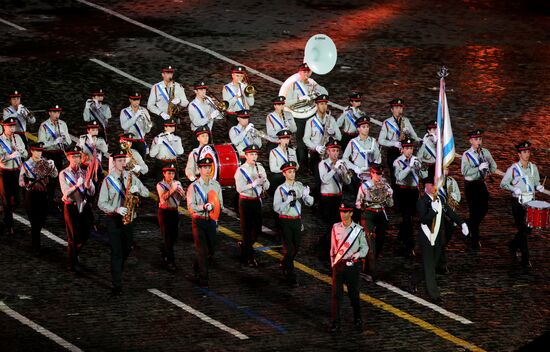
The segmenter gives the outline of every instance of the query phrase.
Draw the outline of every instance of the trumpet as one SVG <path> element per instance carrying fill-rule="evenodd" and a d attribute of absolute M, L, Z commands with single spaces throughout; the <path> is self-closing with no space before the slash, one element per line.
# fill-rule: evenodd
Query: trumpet
<path fill-rule="evenodd" d="M 244 83 L 248 84 L 247 85 L 244 90 L 244 94 L 248 97 L 253 96 L 257 93 L 256 87 L 252 85 L 249 77 L 246 71 L 244 73 Z"/>

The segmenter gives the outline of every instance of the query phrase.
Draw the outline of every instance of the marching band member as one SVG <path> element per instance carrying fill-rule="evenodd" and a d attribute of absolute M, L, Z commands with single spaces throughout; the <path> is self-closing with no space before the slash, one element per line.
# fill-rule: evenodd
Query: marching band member
<path fill-rule="evenodd" d="M 256 241 L 262 230 L 262 194 L 269 189 L 270 185 L 264 167 L 256 161 L 258 157 L 258 153 L 261 148 L 257 145 L 253 144 L 244 148 L 246 162 L 239 167 L 235 173 L 235 181 L 236 189 L 239 194 L 239 211 L 241 230 L 243 241 L 239 243 L 241 246 L 241 260 L 246 263 L 251 267 L 258 267 L 258 263 L 254 255 L 253 245 Z"/>
<path fill-rule="evenodd" d="M 92 121 L 87 126 L 87 134 L 80 136 L 78 145 L 82 150 L 82 157 L 81 164 L 85 169 L 89 166 L 93 158 L 93 155 L 95 151 L 98 164 L 97 173 L 97 177 L 98 181 L 93 183 L 97 186 L 100 185 L 103 179 L 103 170 L 101 163 L 104 155 L 108 155 L 108 147 L 105 141 L 102 137 L 98 137 L 99 129 L 99 125 L 97 121 Z"/>
<path fill-rule="evenodd" d="M 221 116 L 220 111 L 216 109 L 216 105 L 207 95 L 207 91 L 208 87 L 204 81 L 200 81 L 194 85 L 194 91 L 196 95 L 195 99 L 190 103 L 189 108 L 190 126 L 192 131 L 196 131 L 197 127 L 207 126 L 211 132 L 213 125 L 213 121 Z"/>
<path fill-rule="evenodd" d="M 517 150 L 519 161 L 511 165 L 507 170 L 500 184 L 501 188 L 512 192 L 512 212 L 517 230 L 513 240 L 508 242 L 508 248 L 513 259 L 516 260 L 516 255 L 518 248 L 521 252 L 521 264 L 524 270 L 528 270 L 531 266 L 529 259 L 528 238 L 532 230 L 526 223 L 526 210 L 524 204 L 534 199 L 535 191 L 544 192 L 544 186 L 540 184 L 540 178 L 537 166 L 530 161 L 531 151 L 531 143 L 528 141 L 523 141 L 515 146 Z"/>
<path fill-rule="evenodd" d="M 420 174 L 421 178 L 426 178 L 428 174 L 428 167 L 435 167 L 436 157 L 436 146 L 437 138 L 436 134 L 437 128 L 437 122 L 433 121 L 426 124 L 427 133 L 424 135 L 422 144 L 419 149 L 416 155 L 418 159 L 422 164 L 422 168 Z"/>
<path fill-rule="evenodd" d="M 314 172 L 316 180 L 319 180 L 318 170 L 317 166 L 322 159 L 325 151 L 325 145 L 330 137 L 339 141 L 342 136 L 335 119 L 328 112 L 328 106 L 329 96 L 325 94 L 320 94 L 315 100 L 317 107 L 317 113 L 307 121 L 304 132 L 303 141 L 308 148 L 309 149 L 310 169 Z M 314 196 L 316 196 L 318 192 L 314 192 Z"/>
<path fill-rule="evenodd" d="M 330 255 L 332 270 L 331 316 L 331 321 L 330 332 L 340 332 L 341 326 L 341 319 L 340 314 L 344 291 L 344 283 L 347 287 L 348 293 L 353 311 L 355 328 L 360 332 L 363 330 L 363 323 L 361 315 L 359 292 L 359 280 L 362 264 L 362 259 L 367 255 L 369 248 L 363 228 L 352 221 L 353 206 L 353 202 L 349 203 L 342 203 L 339 208 L 341 222 L 336 223 L 332 226 L 331 237 Z"/>
<path fill-rule="evenodd" d="M 25 207 L 31 226 L 32 250 L 34 255 L 40 255 L 41 239 L 41 232 L 46 220 L 47 212 L 44 208 L 48 203 L 47 183 L 53 178 L 58 176 L 58 172 L 52 160 L 42 159 L 42 153 L 44 150 L 42 143 L 31 142 L 30 145 L 31 156 L 28 160 L 24 162 L 19 175 L 19 186 L 25 188 L 24 197 L 24 201 Z"/>
<path fill-rule="evenodd" d="M 296 152 L 294 149 L 289 147 L 290 140 L 292 133 L 288 130 L 281 130 L 277 132 L 277 136 L 279 139 L 279 145 L 275 148 L 270 151 L 269 156 L 269 164 L 271 173 L 270 176 L 270 184 L 272 185 L 272 189 L 277 187 L 284 182 L 285 178 L 281 170 L 281 166 L 286 163 L 290 161 L 295 161 L 298 167 Z"/>
<path fill-rule="evenodd" d="M 350 169 L 354 171 L 355 175 L 352 179 L 352 183 L 356 183 L 354 189 L 354 193 L 356 193 L 361 182 L 362 175 L 368 174 L 370 164 L 374 163 L 381 164 L 381 157 L 380 148 L 375 138 L 369 136 L 370 124 L 370 117 L 366 116 L 360 116 L 355 121 L 359 134 L 360 135 L 350 140 L 346 147 L 342 157 Z"/>
<path fill-rule="evenodd" d="M 387 147 L 387 164 L 390 171 L 390 179 L 393 189 L 396 182 L 396 178 L 394 174 L 394 161 L 400 156 L 402 146 L 401 144 L 404 139 L 410 138 L 414 141 L 420 140 L 415 131 L 409 119 L 403 116 L 404 102 L 401 98 L 397 98 L 390 101 L 389 103 L 392 116 L 386 119 L 383 124 L 378 139 L 378 143 L 382 146 Z"/>
<path fill-rule="evenodd" d="M 217 221 L 210 218 L 209 214 L 214 208 L 213 204 L 208 202 L 208 193 L 214 191 L 218 195 L 221 209 L 223 209 L 223 202 L 221 186 L 216 180 L 211 179 L 211 173 L 214 161 L 210 156 L 197 161 L 200 171 L 200 177 L 190 184 L 187 190 L 187 206 L 192 218 L 192 230 L 194 239 L 196 256 L 193 265 L 195 278 L 198 284 L 203 287 L 208 287 L 208 268 L 217 247 L 218 240 L 217 235 Z"/>
<path fill-rule="evenodd" d="M 126 223 L 122 222 L 124 217 L 129 217 L 130 222 L 135 216 L 132 209 L 128 209 L 126 205 L 126 195 L 129 194 L 145 197 L 149 196 L 149 191 L 133 173 L 125 170 L 126 166 L 126 160 L 128 156 L 125 150 L 121 150 L 112 155 L 114 165 L 108 176 L 103 181 L 100 192 L 98 203 L 98 207 L 106 214 L 105 221 L 109 236 L 109 241 L 111 248 L 111 261 L 112 291 L 113 295 L 120 295 L 122 292 L 122 273 L 125 262 L 131 251 L 133 240 L 133 222 Z M 131 187 L 127 189 L 129 182 L 131 178 Z"/>
<path fill-rule="evenodd" d="M 156 136 L 153 140 L 150 150 L 150 156 L 156 160 L 157 179 L 160 179 L 165 166 L 171 164 L 176 164 L 176 178 L 178 178 L 177 167 L 178 164 L 177 157 L 183 154 L 184 150 L 182 145 L 181 138 L 175 134 L 176 124 L 175 119 L 164 120 L 164 132 Z"/>
<path fill-rule="evenodd" d="M 209 143 L 209 138 L 212 131 L 206 126 L 200 126 L 195 131 L 195 135 L 198 142 L 199 146 L 195 148 L 189 153 L 185 171 L 187 178 L 192 182 L 198 178 L 199 174 L 199 169 L 197 165 L 197 162 L 199 158 L 199 152 L 201 148 Z"/>
<path fill-rule="evenodd" d="M 67 270 L 74 273 L 80 273 L 78 256 L 89 237 L 91 227 L 93 220 L 92 208 L 88 198 L 95 196 L 95 187 L 91 179 L 87 177 L 87 172 L 81 168 L 81 155 L 82 149 L 76 145 L 66 150 L 66 155 L 70 165 L 59 173 L 59 181 L 61 189 L 63 195 L 62 200 L 64 203 L 64 217 L 67 236 L 67 243 L 68 263 Z"/>
<path fill-rule="evenodd" d="M 394 161 L 393 167 L 396 180 L 396 196 L 398 200 L 397 204 L 402 217 L 402 222 L 400 226 L 398 237 L 403 246 L 403 251 L 405 255 L 411 257 L 415 255 L 414 250 L 415 244 L 413 226 L 412 222 L 416 207 L 416 203 L 419 197 L 419 177 L 420 163 L 417 158 L 413 155 L 414 147 L 414 140 L 410 138 L 406 138 L 401 143 L 402 155 Z"/>
<path fill-rule="evenodd" d="M 175 69 L 170 66 L 162 69 L 162 81 L 159 82 L 153 85 L 151 89 L 147 104 L 147 108 L 150 112 L 155 114 L 166 120 L 177 117 L 169 115 L 169 106 L 171 104 L 177 108 L 184 108 L 188 106 L 189 102 L 186 96 L 185 91 L 182 85 L 174 81 L 173 77 Z"/>
<path fill-rule="evenodd" d="M 86 101 L 83 113 L 83 117 L 85 122 L 91 122 L 95 121 L 102 126 L 105 133 L 108 125 L 108 121 L 112 116 L 110 106 L 104 103 L 103 104 L 104 97 L 104 93 L 102 89 L 98 89 L 91 93 L 91 98 Z"/>
<path fill-rule="evenodd" d="M 246 68 L 243 66 L 234 66 L 231 73 L 232 81 L 225 85 L 222 89 L 222 99 L 230 104 L 226 112 L 228 121 L 230 126 L 235 126 L 237 123 L 237 111 L 248 110 L 254 105 L 254 95 L 246 95 L 245 90 L 248 85 L 247 83 L 243 81 L 246 74 Z"/>
<path fill-rule="evenodd" d="M 389 225 L 387 214 L 385 209 L 393 206 L 393 190 L 383 177 L 383 166 L 380 164 L 372 164 L 370 168 L 370 179 L 363 181 L 357 193 L 356 208 L 364 211 L 361 223 L 365 232 L 370 250 L 367 256 L 367 264 L 364 269 L 369 269 L 371 281 L 375 281 L 376 270 L 375 269 L 375 263 L 382 249 L 386 236 L 386 232 Z"/>
<path fill-rule="evenodd" d="M 266 120 L 266 132 L 269 137 L 276 139 L 279 131 L 284 130 L 288 130 L 294 134 L 297 130 L 296 124 L 293 117 L 291 113 L 284 111 L 285 97 L 283 96 L 278 96 L 272 100 L 274 111 L 267 115 Z M 269 151 L 277 147 L 277 143 L 268 143 Z"/>
<path fill-rule="evenodd" d="M 159 199 L 158 218 L 160 230 L 163 240 L 161 247 L 161 253 L 162 263 L 168 271 L 172 272 L 176 271 L 174 252 L 174 246 L 178 237 L 179 227 L 179 218 L 178 207 L 184 195 L 184 191 L 180 182 L 175 179 L 177 169 L 176 164 L 168 164 L 163 166 L 162 171 L 163 175 L 163 179 L 157 183 L 156 188 Z"/>
<path fill-rule="evenodd" d="M 439 264 L 446 228 L 443 222 L 445 217 L 447 217 L 457 224 L 461 224 L 462 232 L 466 237 L 469 232 L 468 225 L 449 207 L 444 198 L 438 196 L 437 189 L 434 184 L 434 178 L 431 171 L 428 176 L 424 181 L 425 187 L 425 193 L 421 198 L 417 200 L 416 206 L 421 224 L 421 230 L 418 235 L 418 241 L 421 249 L 423 265 L 412 273 L 409 279 L 409 290 L 412 294 L 417 292 L 417 284 L 425 278 L 427 292 L 431 301 L 435 303 L 441 303 L 442 299 L 440 293 L 436 280 L 436 268 Z"/>
<path fill-rule="evenodd" d="M 341 141 L 343 146 L 347 146 L 350 140 L 358 136 L 358 126 L 355 121 L 366 114 L 360 109 L 362 102 L 361 94 L 357 92 L 352 92 L 349 97 L 349 101 L 350 105 L 344 109 L 344 112 L 339 116 L 337 120 L 337 124 L 340 129 L 342 133 L 342 139 Z"/>
<path fill-rule="evenodd" d="M 128 155 L 132 154 L 128 158 L 127 163 L 132 158 L 134 159 L 135 163 L 134 167 L 130 171 L 136 175 L 136 177 L 147 174 L 149 170 L 148 166 L 143 159 L 136 149 L 133 148 L 134 143 L 138 142 L 135 135 L 131 133 L 126 133 L 119 136 L 120 149 L 129 151 Z M 112 172 L 114 167 L 114 160 L 112 156 L 109 159 L 109 172 Z"/>
<path fill-rule="evenodd" d="M 234 126 L 229 129 L 229 135 L 231 143 L 234 145 L 239 153 L 240 158 L 243 159 L 245 155 L 244 150 L 247 146 L 255 145 L 261 148 L 262 144 L 262 140 L 255 129 L 253 124 L 249 122 L 250 114 L 248 110 L 243 110 L 236 112 L 238 125 Z"/>
<path fill-rule="evenodd" d="M 140 106 L 141 94 L 137 92 L 129 95 L 130 106 L 127 107 L 121 110 L 120 115 L 120 119 L 121 127 L 124 131 L 124 133 L 131 133 L 139 138 L 133 143 L 134 149 L 138 151 L 142 158 L 148 153 L 148 147 L 145 140 L 146 134 L 151 131 L 153 124 L 149 112 L 145 108 Z"/>
<path fill-rule="evenodd" d="M 328 95 L 328 91 L 323 87 L 319 85 L 311 78 L 312 72 L 306 62 L 299 66 L 299 67 L 296 79 L 287 90 L 286 97 L 285 106 L 290 108 L 297 103 L 300 102 L 307 104 L 321 94 L 325 94 Z M 295 122 L 297 127 L 296 135 L 298 160 L 299 164 L 308 166 L 308 152 L 307 147 L 303 139 L 304 137 L 306 126 L 309 117 L 305 118 L 295 118 Z M 317 163 L 314 163 L 314 170 L 316 167 Z"/>
<path fill-rule="evenodd" d="M 325 147 L 329 156 L 318 164 L 318 169 L 321 183 L 320 187 L 319 210 L 325 226 L 323 233 L 320 239 L 321 248 L 325 257 L 330 246 L 330 230 L 334 224 L 338 222 L 338 208 L 342 201 L 342 189 L 344 185 L 351 182 L 349 175 L 346 171 L 345 162 L 339 158 L 341 147 L 338 142 L 331 138 L 327 143 Z"/>
<path fill-rule="evenodd" d="M 274 196 L 273 207 L 275 212 L 279 214 L 279 222 L 282 235 L 282 240 L 285 254 L 281 262 L 281 268 L 286 279 L 290 285 L 295 287 L 297 285 L 296 276 L 294 269 L 294 260 L 300 247 L 302 236 L 302 223 L 301 219 L 302 207 L 302 202 L 308 206 L 312 206 L 314 202 L 313 198 L 310 194 L 309 186 L 304 186 L 300 181 L 295 181 L 296 171 L 298 164 L 294 161 L 288 161 L 282 165 L 280 169 L 285 178 L 285 182 L 277 187 Z"/>
<path fill-rule="evenodd" d="M 34 114 L 24 106 L 21 103 L 21 94 L 17 91 L 13 91 L 15 92 L 9 94 L 10 102 L 10 106 L 3 109 L 3 118 L 4 120 L 10 117 L 14 117 L 16 120 L 16 128 L 15 133 L 19 135 L 25 144 L 27 144 L 27 139 L 25 133 L 27 130 L 27 124 L 34 124 L 36 121 Z"/>
<path fill-rule="evenodd" d="M 2 198 L 3 211 L 4 215 L 4 232 L 9 235 L 14 235 L 13 224 L 13 208 L 17 206 L 20 198 L 19 177 L 22 161 L 28 154 L 23 141 L 19 135 L 15 134 L 16 124 L 16 118 L 10 117 L 2 121 L 3 130 L 4 132 L 0 137 L 0 194 Z"/>
<path fill-rule="evenodd" d="M 465 195 L 469 210 L 469 214 L 468 225 L 471 230 L 471 248 L 474 250 L 479 250 L 481 246 L 480 241 L 480 225 L 488 211 L 489 192 L 485 180 L 486 176 L 496 171 L 497 166 L 490 152 L 486 148 L 482 148 L 482 140 L 483 130 L 477 129 L 468 133 L 471 148 L 464 152 L 462 156 L 461 170 L 465 181 Z"/>

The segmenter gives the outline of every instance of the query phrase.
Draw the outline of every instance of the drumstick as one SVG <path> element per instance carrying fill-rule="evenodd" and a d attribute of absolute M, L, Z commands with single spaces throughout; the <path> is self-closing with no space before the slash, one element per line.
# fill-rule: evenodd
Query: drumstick
<path fill-rule="evenodd" d="M 547 178 L 545 175 L 545 177 L 542 184 L 543 188 L 545 185 L 545 183 Z"/>

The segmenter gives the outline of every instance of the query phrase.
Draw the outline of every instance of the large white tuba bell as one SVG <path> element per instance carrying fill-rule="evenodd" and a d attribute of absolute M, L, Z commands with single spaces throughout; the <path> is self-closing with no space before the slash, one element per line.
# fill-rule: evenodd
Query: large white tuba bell
<path fill-rule="evenodd" d="M 306 45 L 304 53 L 304 60 L 312 71 L 317 74 L 322 75 L 329 73 L 335 66 L 337 59 L 337 49 L 332 39 L 324 34 L 316 34 L 309 39 Z"/>

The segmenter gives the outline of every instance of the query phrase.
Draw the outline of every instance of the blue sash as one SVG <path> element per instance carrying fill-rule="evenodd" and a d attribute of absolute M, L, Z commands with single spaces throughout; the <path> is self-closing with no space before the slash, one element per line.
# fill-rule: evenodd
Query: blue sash
<path fill-rule="evenodd" d="M 25 162 L 23 164 L 24 168 L 27 172 L 29 174 L 35 179 L 36 179 L 36 175 L 32 170 L 32 168 L 27 164 L 29 163 Z"/>
<path fill-rule="evenodd" d="M 367 158 L 366 153 L 362 152 L 361 150 L 362 150 L 355 140 L 351 140 L 353 146 L 355 146 L 355 147 L 359 153 L 363 158 L 366 162 L 367 160 Z"/>
<path fill-rule="evenodd" d="M 137 123 L 137 119 L 136 121 L 133 126 L 134 126 L 137 131 L 140 138 L 141 139 L 143 139 L 143 134 Z M 131 120 L 132 116 L 127 109 L 124 109 L 124 112 L 127 116 L 129 120 L 130 118 Z"/>
<path fill-rule="evenodd" d="M 171 146 L 169 143 L 168 143 L 163 139 L 162 143 L 163 143 L 164 146 L 168 149 L 170 153 L 174 155 L 174 157 L 177 157 L 177 153 L 175 151 Z"/>
<path fill-rule="evenodd" d="M 268 116 L 272 119 L 279 125 L 280 129 L 284 129 L 284 126 L 276 116 L 274 113 L 272 113 Z"/>
<path fill-rule="evenodd" d="M 528 182 L 528 180 L 524 173 L 523 173 L 521 169 L 521 165 L 517 164 L 515 164 L 514 167 L 514 169 L 523 182 L 524 182 L 527 187 L 529 192 L 533 192 L 532 188 Z M 530 167 L 530 164 L 529 165 Z"/>
<path fill-rule="evenodd" d="M 205 118 L 203 111 L 194 103 L 191 103 L 192 106 L 196 109 L 199 114 L 202 120 L 203 119 Z"/>
<path fill-rule="evenodd" d="M 173 196 L 175 195 L 171 195 L 170 198 L 171 199 L 175 202 L 175 203 L 176 208 L 179 204 L 178 200 Z M 166 191 L 169 191 L 169 188 L 161 182 L 157 183 Z"/>
<path fill-rule="evenodd" d="M 122 199 L 125 199 L 125 194 L 117 184 L 117 182 L 113 179 L 111 175 L 109 175 L 108 177 L 107 175 L 107 180 L 115 189 L 119 194 Z M 131 175 L 128 176 L 131 177 Z"/>
<path fill-rule="evenodd" d="M 468 151 L 467 150 L 466 155 L 470 160 L 471 160 L 475 167 L 478 167 L 480 163 L 479 162 L 479 161 L 475 159 L 473 155 Z"/>
<path fill-rule="evenodd" d="M 21 131 L 24 132 L 25 130 L 25 129 L 21 121 L 20 120 L 20 119 L 17 115 L 16 120 L 19 126 Z"/>
<path fill-rule="evenodd" d="M 342 188 L 337 178 L 336 179 L 336 175 L 333 175 L 332 177 L 336 184 L 339 190 L 339 194 L 340 193 L 342 192 Z M 325 160 L 324 164 L 328 172 L 332 171 L 331 170 L 331 167 L 328 165 L 326 161 Z"/>
<path fill-rule="evenodd" d="M 11 148 L 5 144 L 5 143 L 1 138 L 0 140 L 0 145 L 6 150 L 7 154 L 11 154 L 12 152 Z M 19 166 L 20 166 L 20 164 L 17 158 L 13 158 L 15 159 L 10 159 L 14 161 L 15 161 L 16 165 Z"/>
<path fill-rule="evenodd" d="M 166 94 L 163 88 L 162 87 L 160 82 L 159 84 L 158 82 L 157 87 L 161 95 L 167 103 L 169 103 L 169 99 L 166 91 Z M 173 89 L 175 90 L 175 83 Z"/>
<path fill-rule="evenodd" d="M 435 159 L 436 159 L 436 156 L 432 149 L 431 149 L 426 143 L 425 148 L 431 156 Z"/>
<path fill-rule="evenodd" d="M 356 124 L 356 122 L 353 116 L 353 113 L 350 109 L 346 115 L 348 119 L 355 128 L 357 129 L 358 127 Z"/>
<path fill-rule="evenodd" d="M 239 168 L 240 171 L 245 178 L 248 184 L 252 185 L 253 182 L 249 176 L 243 168 Z M 253 190 L 257 197 L 259 198 L 259 194 L 255 187 L 252 187 Z"/>
<path fill-rule="evenodd" d="M 300 210 L 297 205 L 297 201 L 293 207 L 295 208 L 295 209 L 297 213 L 297 216 L 300 216 L 301 214 Z M 281 190 L 284 194 L 284 195 L 288 197 L 288 191 L 282 186 L 281 185 Z"/>
<path fill-rule="evenodd" d="M 245 146 L 249 146 L 251 144 L 248 141 L 247 137 L 245 136 L 243 139 L 244 144 L 245 142 Z M 234 126 L 234 128 L 237 132 L 239 135 L 241 132 L 241 130 L 236 126 Z"/>
<path fill-rule="evenodd" d="M 399 138 L 401 134 L 400 130 L 395 126 L 388 120 L 386 120 L 386 125 L 394 131 L 394 132 L 397 136 Z"/>
<path fill-rule="evenodd" d="M 284 162 L 284 163 L 288 162 L 288 159 L 284 157 L 284 155 L 277 149 L 279 148 L 274 148 L 273 150 L 277 153 Z"/>
<path fill-rule="evenodd" d="M 65 171 L 64 174 L 65 178 L 68 182 L 74 186 L 76 186 L 76 183 L 71 177 L 68 173 L 68 171 Z M 84 196 L 85 190 L 84 190 L 79 187 L 77 187 L 77 189 L 81 196 Z"/>
<path fill-rule="evenodd" d="M 201 188 L 195 183 L 193 185 L 197 193 L 198 193 L 202 200 L 205 205 L 207 202 L 207 198 Z"/>
<path fill-rule="evenodd" d="M 225 87 L 227 90 L 232 96 L 233 97 L 237 96 L 236 95 L 230 87 L 228 83 Z M 239 98 L 237 98 L 237 103 L 240 109 L 241 110 L 245 110 L 245 108 L 243 104 L 241 102 Z"/>
<path fill-rule="evenodd" d="M 57 139 L 58 136 L 56 134 L 49 126 L 47 123 L 44 123 L 44 126 L 47 131 L 51 136 L 54 140 Z"/>
<path fill-rule="evenodd" d="M 418 179 L 415 173 L 414 174 L 414 170 L 411 170 L 410 175 L 412 175 L 413 181 L 414 181 L 416 186 L 418 185 Z M 403 168 L 405 168 L 410 165 L 410 161 L 409 163 L 405 163 L 405 161 L 401 160 L 399 161 L 403 164 Z"/>
<path fill-rule="evenodd" d="M 321 135 L 324 135 L 324 129 L 320 124 L 320 123 L 317 119 L 316 117 L 313 117 L 312 123 L 315 125 L 320 132 Z"/>
<path fill-rule="evenodd" d="M 295 84 L 298 88 L 300 90 L 301 96 L 303 96 L 307 95 L 304 89 L 301 85 L 301 84 L 298 80 L 294 82 L 296 83 Z"/>

